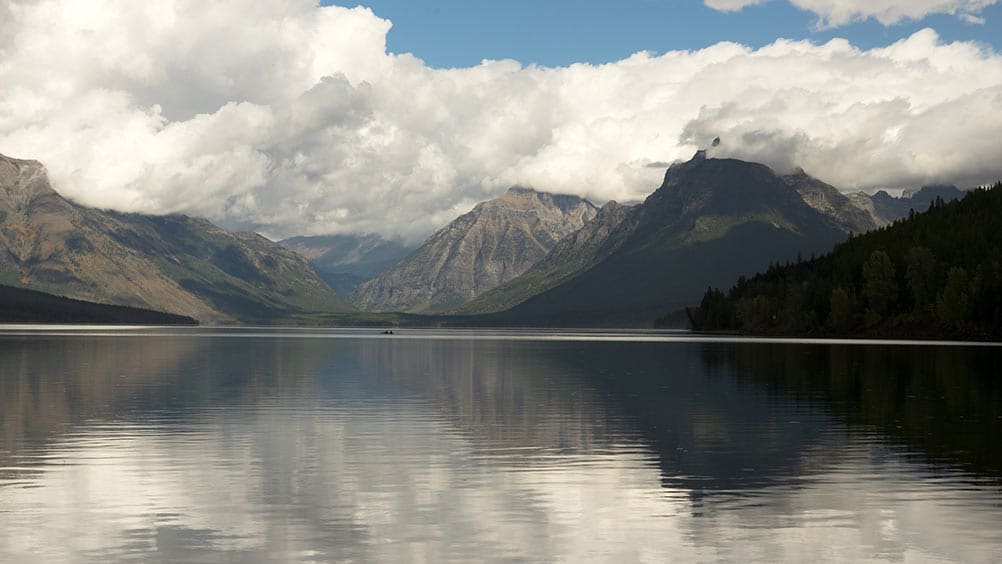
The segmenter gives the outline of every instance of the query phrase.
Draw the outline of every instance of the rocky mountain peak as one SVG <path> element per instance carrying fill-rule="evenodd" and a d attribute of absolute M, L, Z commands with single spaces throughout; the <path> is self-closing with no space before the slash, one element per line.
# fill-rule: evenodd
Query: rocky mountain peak
<path fill-rule="evenodd" d="M 56 195 L 49 183 L 45 167 L 39 161 L 14 159 L 0 154 L 0 198 L 7 209 L 16 212 L 25 211 L 32 201 L 43 195 L 52 196 Z"/>
<path fill-rule="evenodd" d="M 666 312 L 696 303 L 708 286 L 728 287 L 741 275 L 757 272 L 772 262 L 826 250 L 846 236 L 833 219 L 807 204 L 797 191 L 766 165 L 733 159 L 713 158 L 699 152 L 692 160 L 670 166 L 662 186 L 637 207 L 626 211 L 611 230 L 600 229 L 601 222 L 594 220 L 567 241 L 582 243 L 574 249 L 585 261 L 555 260 L 561 255 L 556 249 L 528 275 L 510 284 L 507 292 L 481 304 L 481 311 L 496 311 L 498 321 L 530 322 L 534 319 L 560 319 L 562 323 L 580 325 L 608 323 L 610 319 L 648 323 L 653 312 Z M 501 312 L 496 308 L 517 304 Z M 610 214 L 617 208 L 608 205 Z"/>
<path fill-rule="evenodd" d="M 690 222 L 701 215 L 737 215 L 761 209 L 787 205 L 800 199 L 779 178 L 773 171 L 764 165 L 733 159 L 708 158 L 703 154 L 698 153 L 691 161 L 675 164 L 668 169 L 662 186 L 647 198 L 645 205 L 646 213 L 652 216 L 651 226 L 660 221 L 653 221 L 654 215 L 663 216 L 661 223 Z"/>
<path fill-rule="evenodd" d="M 228 232 L 204 220 L 179 215 L 155 216 L 99 210 L 78 205 L 60 196 L 49 184 L 45 167 L 37 162 L 0 156 L 0 274 L 35 289 L 77 299 L 178 313 L 207 321 L 261 320 L 310 311 L 340 312 L 352 309 L 328 289 L 305 260 L 256 234 Z"/>
<path fill-rule="evenodd" d="M 499 197 L 477 205 L 472 211 L 458 218 L 435 234 L 413 253 L 389 270 L 361 286 L 355 294 L 356 302 L 366 309 L 380 311 L 434 312 L 457 306 L 520 275 L 542 258 L 561 240 L 579 229 L 596 215 L 598 210 L 591 202 L 577 196 L 553 194 L 515 185 Z"/>
<path fill-rule="evenodd" d="M 519 209 L 540 208 L 538 209 L 555 208 L 563 212 L 569 212 L 577 208 L 598 210 L 596 206 L 586 199 L 574 195 L 549 193 L 535 190 L 535 189 L 516 185 L 511 187 L 502 195 L 495 199 L 484 202 L 479 205 L 487 207 L 500 207 L 513 206 Z"/>
<path fill-rule="evenodd" d="M 843 232 L 861 233 L 876 228 L 877 224 L 869 213 L 850 198 L 834 187 L 811 176 L 801 168 L 797 168 L 793 173 L 783 176 L 784 182 L 796 191 L 807 205 L 833 220 Z"/>
<path fill-rule="evenodd" d="M 535 189 L 528 187 L 517 185 L 513 185 L 505 192 L 504 196 L 518 197 L 522 197 L 534 195 L 539 193 Z"/>
<path fill-rule="evenodd" d="M 960 197 L 965 193 L 954 185 L 926 185 L 915 191 L 906 190 L 902 194 L 902 198 L 909 198 L 922 202 L 934 200 L 937 196 L 949 201 Z"/>

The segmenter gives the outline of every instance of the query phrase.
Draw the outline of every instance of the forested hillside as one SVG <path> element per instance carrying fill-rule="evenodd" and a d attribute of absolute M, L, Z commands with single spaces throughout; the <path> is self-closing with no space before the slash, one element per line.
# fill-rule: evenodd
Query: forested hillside
<path fill-rule="evenodd" d="M 1002 337 L 1002 182 L 992 187 L 974 190 L 965 199 L 949 203 L 937 198 L 928 212 L 911 215 L 886 227 L 846 241 L 823 257 L 781 266 L 777 265 L 750 279 L 741 279 L 727 294 L 714 288 L 707 291 L 699 307 L 689 313 L 695 330 L 732 330 L 761 334 L 930 337 L 996 339 Z"/>
<path fill-rule="evenodd" d="M 71 299 L 22 288 L 0 285 L 0 323 L 71 323 L 116 324 L 177 325 L 197 325 L 198 321 L 189 317 L 144 309 L 123 306 L 109 305 Z"/>

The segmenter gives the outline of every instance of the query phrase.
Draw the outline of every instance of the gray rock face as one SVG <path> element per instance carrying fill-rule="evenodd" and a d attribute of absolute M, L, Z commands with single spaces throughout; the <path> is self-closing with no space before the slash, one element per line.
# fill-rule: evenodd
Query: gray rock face
<path fill-rule="evenodd" d="M 857 234 L 876 229 L 879 225 L 872 214 L 867 211 L 866 206 L 868 202 L 857 203 L 834 187 L 808 175 L 801 169 L 796 173 L 783 176 L 783 180 L 800 194 L 805 203 L 817 211 L 832 219 L 844 232 Z"/>
<path fill-rule="evenodd" d="M 889 222 L 881 218 L 880 214 L 877 212 L 875 204 L 871 196 L 862 192 L 854 192 L 845 195 L 853 205 L 867 213 L 875 224 L 879 226 L 887 225 Z"/>
<path fill-rule="evenodd" d="M 597 208 L 585 199 L 568 195 L 555 195 L 514 186 L 500 197 L 480 204 L 435 234 L 412 254 L 378 277 L 360 286 L 354 296 L 354 302 L 367 311 L 435 312 L 448 310 L 517 277 L 542 258 L 561 240 L 578 230 L 596 215 Z"/>
<path fill-rule="evenodd" d="M 576 232 L 564 238 L 542 259 L 517 278 L 485 293 L 454 311 L 458 314 L 479 314 L 499 312 L 510 308 L 538 294 L 556 286 L 565 280 L 596 264 L 616 250 L 629 232 L 630 214 L 635 207 L 620 204 L 611 200 L 603 206 L 595 217 Z"/>

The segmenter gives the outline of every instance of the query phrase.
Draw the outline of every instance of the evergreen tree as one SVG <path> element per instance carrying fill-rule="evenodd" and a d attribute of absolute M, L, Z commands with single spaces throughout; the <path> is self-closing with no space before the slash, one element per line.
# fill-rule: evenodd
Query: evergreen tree
<path fill-rule="evenodd" d="M 1002 182 L 992 187 L 972 191 L 963 200 L 947 203 L 938 198 L 928 212 L 917 213 L 893 225 L 851 237 L 826 255 L 785 266 L 773 263 L 765 273 L 743 279 L 726 294 L 715 291 L 703 304 L 712 319 L 729 324 L 718 329 L 739 329 L 747 332 L 801 334 L 826 332 L 887 335 L 893 332 L 906 336 L 991 338 L 1002 339 Z M 702 314 L 703 305 L 692 313 L 696 319 Z"/>
<path fill-rule="evenodd" d="M 924 247 L 912 247 L 908 252 L 906 259 L 907 265 L 906 274 L 907 284 L 912 296 L 915 313 L 927 313 L 931 311 L 935 303 L 937 285 L 936 280 L 936 273 L 937 265 L 935 257 L 931 251 Z"/>
<path fill-rule="evenodd" d="M 946 326 L 956 329 L 962 329 L 969 319 L 971 311 L 970 286 L 966 270 L 960 267 L 953 267 L 948 271 L 946 286 L 937 299 L 936 310 L 938 319 Z"/>
<path fill-rule="evenodd" d="M 848 293 L 843 287 L 839 286 L 832 291 L 830 299 L 830 311 L 828 320 L 829 324 L 833 331 L 843 334 L 851 330 L 855 324 L 855 314 L 853 304 Z"/>
<path fill-rule="evenodd" d="M 894 266 L 888 254 L 883 250 L 875 250 L 863 265 L 862 272 L 864 281 L 863 294 L 867 301 L 868 308 L 866 314 L 868 325 L 875 325 L 881 321 L 887 313 L 892 303 L 897 299 L 898 287 Z"/>

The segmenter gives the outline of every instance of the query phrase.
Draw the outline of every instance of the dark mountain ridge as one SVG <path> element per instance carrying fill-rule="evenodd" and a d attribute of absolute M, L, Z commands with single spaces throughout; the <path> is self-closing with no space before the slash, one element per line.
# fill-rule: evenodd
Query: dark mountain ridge
<path fill-rule="evenodd" d="M 934 201 L 938 198 L 948 202 L 962 198 L 967 193 L 951 185 L 933 185 L 923 187 L 917 190 L 907 190 L 899 197 L 894 197 L 883 189 L 871 195 L 860 192 L 846 194 L 852 204 L 866 212 L 871 218 L 877 227 L 882 227 L 890 224 L 897 220 L 907 218 L 911 212 L 921 213 L 928 210 Z"/>
<path fill-rule="evenodd" d="M 550 323 L 561 325 L 624 324 L 647 326 L 660 314 L 697 302 L 707 287 L 716 283 L 728 284 L 769 264 L 827 250 L 847 235 L 838 221 L 812 208 L 788 182 L 764 165 L 731 159 L 708 159 L 702 150 L 690 161 L 671 166 L 661 187 L 635 208 L 608 235 L 616 248 L 596 263 L 510 309 L 487 317 L 501 322 Z"/>
<path fill-rule="evenodd" d="M 100 304 L 66 298 L 23 288 L 0 285 L 0 323 L 71 323 L 129 325 L 198 325 L 193 318 L 138 308 Z"/>

